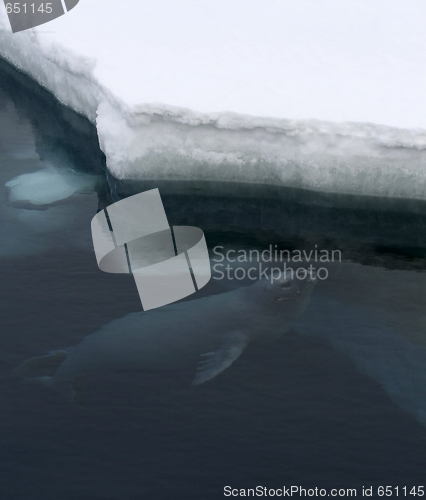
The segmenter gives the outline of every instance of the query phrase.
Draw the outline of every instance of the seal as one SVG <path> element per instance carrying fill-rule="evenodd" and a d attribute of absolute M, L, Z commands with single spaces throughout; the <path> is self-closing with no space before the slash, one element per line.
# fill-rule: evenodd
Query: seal
<path fill-rule="evenodd" d="M 14 370 L 15 375 L 53 387 L 75 393 L 76 382 L 99 370 L 134 369 L 146 369 L 155 370 L 180 368 L 190 362 L 198 365 L 193 384 L 198 385 L 209 381 L 225 370 L 241 355 L 248 343 L 260 339 L 272 342 L 284 335 L 305 310 L 308 305 L 311 293 L 316 281 L 315 273 L 308 275 L 302 280 L 292 276 L 290 269 L 286 274 L 259 280 L 252 285 L 216 295 L 169 305 L 147 312 L 132 313 L 109 323 L 96 332 L 87 336 L 82 342 L 73 348 L 57 351 L 28 360 Z"/>

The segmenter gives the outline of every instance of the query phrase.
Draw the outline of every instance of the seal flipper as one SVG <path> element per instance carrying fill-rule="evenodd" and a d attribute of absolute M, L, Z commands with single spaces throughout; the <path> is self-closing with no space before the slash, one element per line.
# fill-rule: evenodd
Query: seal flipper
<path fill-rule="evenodd" d="M 34 357 L 24 362 L 13 370 L 13 375 L 28 378 L 39 378 L 45 376 L 51 376 L 55 373 L 59 366 L 69 354 L 70 350 L 55 350 L 46 355 Z"/>
<path fill-rule="evenodd" d="M 194 385 L 198 385 L 212 379 L 231 365 L 242 353 L 248 343 L 248 336 L 240 331 L 234 331 L 225 335 L 222 344 L 218 350 L 209 353 L 201 355 L 207 358 L 199 363 L 195 379 L 192 384 Z"/>

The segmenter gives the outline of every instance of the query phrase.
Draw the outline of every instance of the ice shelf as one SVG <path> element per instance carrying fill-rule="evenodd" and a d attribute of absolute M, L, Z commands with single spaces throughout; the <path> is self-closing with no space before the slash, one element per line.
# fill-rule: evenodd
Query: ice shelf
<path fill-rule="evenodd" d="M 141 178 L 194 179 L 265 183 L 339 192 L 425 198 L 426 128 L 426 7 L 423 0 L 398 1 L 394 0 L 336 0 L 200 1 L 81 0 L 74 9 L 61 17 L 37 28 L 13 34 L 4 8 L 0 5 L 0 55 L 50 90 L 60 101 L 88 117 L 97 127 L 101 146 L 107 157 L 108 168 L 116 178 Z"/>

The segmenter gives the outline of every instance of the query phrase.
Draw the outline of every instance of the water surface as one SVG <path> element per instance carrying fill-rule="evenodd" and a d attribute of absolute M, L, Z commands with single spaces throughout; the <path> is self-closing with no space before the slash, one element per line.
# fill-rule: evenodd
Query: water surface
<path fill-rule="evenodd" d="M 2 62 L 0 68 L 0 185 L 20 175 L 51 167 L 98 176 L 94 190 L 45 206 L 11 203 L 5 187 L 0 192 L 0 261 L 1 331 L 0 488 L 2 499 L 61 499 L 222 498 L 224 486 L 280 488 L 284 485 L 355 488 L 372 485 L 419 486 L 424 481 L 426 424 L 426 317 L 425 308 L 426 204 L 420 201 L 359 198 L 266 187 L 211 183 L 117 182 L 108 175 L 94 130 L 88 122 L 56 103 L 49 94 Z M 251 344 L 231 367 L 211 381 L 198 387 L 190 385 L 197 366 L 160 370 L 128 369 L 96 374 L 86 382 L 78 405 L 41 385 L 25 384 L 9 376 L 14 368 L 28 358 L 75 345 L 110 321 L 142 309 L 132 276 L 104 274 L 97 267 L 91 241 L 90 222 L 97 210 L 123 197 L 158 186 L 171 224 L 202 227 L 213 259 L 213 248 L 265 250 L 271 245 L 291 250 L 340 249 L 342 260 L 325 264 L 329 277 L 316 285 L 308 309 L 284 338 L 274 343 Z M 250 284 L 247 280 L 213 280 L 192 300 Z"/>

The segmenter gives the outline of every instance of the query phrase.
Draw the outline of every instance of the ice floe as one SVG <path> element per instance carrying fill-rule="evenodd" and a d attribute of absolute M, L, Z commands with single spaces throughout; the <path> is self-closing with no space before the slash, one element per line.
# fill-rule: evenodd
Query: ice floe
<path fill-rule="evenodd" d="M 44 206 L 52 204 L 68 198 L 77 193 L 88 193 L 94 191 L 98 178 L 92 175 L 81 173 L 77 173 L 69 169 L 65 170 L 56 169 L 52 167 L 48 167 L 32 173 L 22 174 L 6 182 L 5 186 L 9 189 L 8 200 L 11 204 L 20 205 L 27 205 Z"/>
<path fill-rule="evenodd" d="M 82 1 L 67 15 L 35 29 L 12 34 L 4 9 L 0 9 L 0 55 L 51 91 L 59 100 L 96 123 L 101 146 L 107 157 L 107 166 L 115 177 L 121 179 L 192 179 L 284 185 L 324 191 L 402 197 L 425 198 L 424 179 L 426 136 L 426 96 L 424 89 L 426 54 L 424 50 L 426 8 L 422 0 L 357 2 L 346 0 L 262 2 L 210 2 L 203 0 L 194 5 L 191 1 L 128 2 L 122 6 L 111 0 Z"/>

